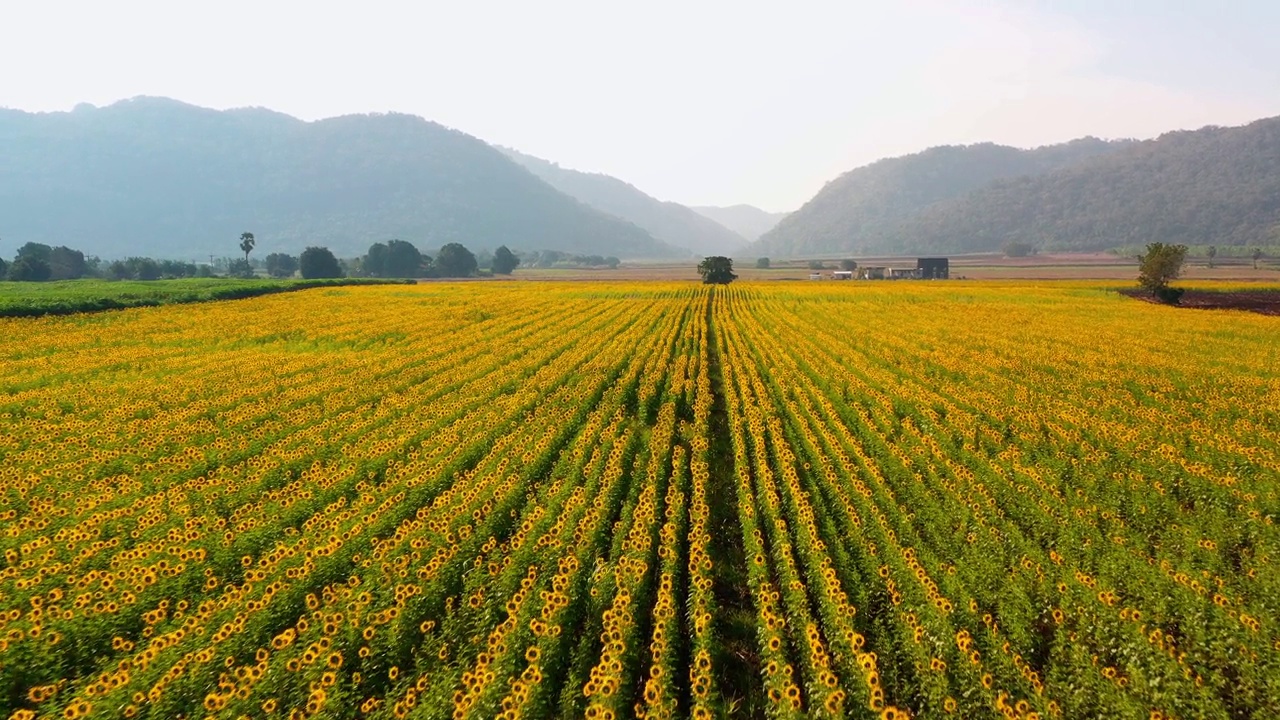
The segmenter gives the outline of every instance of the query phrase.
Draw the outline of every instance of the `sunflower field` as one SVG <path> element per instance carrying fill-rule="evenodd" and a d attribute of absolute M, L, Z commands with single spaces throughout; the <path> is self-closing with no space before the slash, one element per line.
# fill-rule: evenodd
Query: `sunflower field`
<path fill-rule="evenodd" d="M 443 283 L 315 289 L 246 300 L 0 321 L 0 718 L 1214 718 L 1280 718 L 1280 324 L 1270 316 L 1149 306 L 1092 283 L 741 283 L 714 289 L 686 283 Z"/>

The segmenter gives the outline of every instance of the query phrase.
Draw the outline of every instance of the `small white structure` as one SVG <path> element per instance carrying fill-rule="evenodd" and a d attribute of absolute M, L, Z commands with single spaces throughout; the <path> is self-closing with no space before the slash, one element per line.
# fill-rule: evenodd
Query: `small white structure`
<path fill-rule="evenodd" d="M 853 271 L 845 271 L 841 270 L 832 272 L 832 279 L 839 280 L 851 280 L 853 277 Z"/>
<path fill-rule="evenodd" d="M 814 272 L 809 274 L 809 279 L 812 280 L 820 280 L 821 278 L 821 273 L 818 273 Z"/>

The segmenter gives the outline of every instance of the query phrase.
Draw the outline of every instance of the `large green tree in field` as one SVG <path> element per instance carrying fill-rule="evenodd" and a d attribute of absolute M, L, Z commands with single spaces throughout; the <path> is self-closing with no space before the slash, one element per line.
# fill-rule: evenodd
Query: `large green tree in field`
<path fill-rule="evenodd" d="M 292 276 L 298 268 L 298 260 L 296 257 L 282 253 L 270 253 L 265 259 L 265 263 L 266 269 L 269 275 L 276 278 L 283 278 Z"/>
<path fill-rule="evenodd" d="M 44 260 L 28 255 L 20 255 L 8 268 L 7 276 L 9 280 L 24 282 L 41 282 L 49 280 L 51 276 L 51 269 L 49 264 Z"/>
<path fill-rule="evenodd" d="M 733 272 L 732 259 L 724 256 L 708 256 L 701 261 L 697 268 L 704 284 L 729 284 L 738 277 Z"/>
<path fill-rule="evenodd" d="M 343 277 L 342 267 L 337 259 L 327 247 L 309 247 L 304 250 L 299 259 L 299 264 L 302 277 L 306 279 L 319 278 L 338 278 Z"/>
<path fill-rule="evenodd" d="M 1163 302 L 1177 304 L 1182 294 L 1182 290 L 1169 287 L 1169 283 L 1180 276 L 1188 249 L 1185 245 L 1166 244 L 1157 242 L 1147 244 L 1145 253 L 1139 257 L 1140 271 L 1138 281 L 1143 288 L 1151 292 Z"/>
<path fill-rule="evenodd" d="M 368 274 L 378 277 L 410 278 L 423 276 L 424 257 L 418 249 L 410 242 L 394 239 L 384 243 L 374 243 L 369 249 L 362 263 L 364 269 Z"/>
<path fill-rule="evenodd" d="M 492 272 L 496 274 L 509 275 L 521 262 L 515 256 L 507 246 L 503 245 L 495 251 L 491 265 Z"/>
<path fill-rule="evenodd" d="M 85 276 L 88 272 L 88 265 L 83 252 L 64 246 L 58 246 L 51 249 L 48 260 L 51 270 L 51 277 L 56 280 L 77 279 Z"/>
<path fill-rule="evenodd" d="M 457 243 L 449 243 L 442 247 L 435 261 L 438 274 L 442 277 L 468 277 L 474 275 L 478 269 L 478 263 L 473 253 L 461 244 Z"/>

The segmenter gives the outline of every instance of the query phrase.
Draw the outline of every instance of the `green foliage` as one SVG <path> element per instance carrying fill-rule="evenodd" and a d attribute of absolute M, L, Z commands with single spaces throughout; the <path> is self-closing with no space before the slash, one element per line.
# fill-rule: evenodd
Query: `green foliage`
<path fill-rule="evenodd" d="M 7 274 L 9 280 L 20 282 L 41 282 L 49 280 L 51 276 L 51 268 L 47 261 L 35 256 L 21 255 L 9 266 Z"/>
<path fill-rule="evenodd" d="M 856 270 L 858 266 L 857 262 L 851 259 L 842 259 L 839 264 L 840 264 L 840 269 L 846 271 L 851 271 Z"/>
<path fill-rule="evenodd" d="M 787 218 L 761 240 L 759 251 L 791 255 L 814 255 L 839 251 L 936 254 L 997 251 L 1010 241 L 1028 242 L 1046 251 L 1083 251 L 1144 244 L 1152 238 L 1189 246 L 1215 244 L 1221 255 L 1227 246 L 1243 247 L 1279 243 L 1271 234 L 1280 222 L 1280 172 L 1280 117 L 1236 128 L 1213 127 L 1168 133 L 1153 141 L 1114 143 L 1084 141 L 1030 151 L 965 148 L 940 149 L 870 165 L 832 182 L 803 208 Z M 1055 148 L 1064 151 L 1044 162 L 1028 162 Z M 1007 154 L 1014 162 L 999 160 Z"/>
<path fill-rule="evenodd" d="M 1217 247 L 1212 245 L 1208 248 L 1207 255 L 1209 261 L 1208 265 L 1211 269 L 1213 266 L 1213 261 L 1217 254 Z"/>
<path fill-rule="evenodd" d="M 416 117 L 400 114 L 352 115 L 310 122 L 259 109 L 218 112 L 157 98 L 136 98 L 102 108 L 84 108 L 71 113 L 28 113 L 0 108 L 3 160 L 0 164 L 0 216 L 12 237 L 54 244 L 73 240 L 89 254 L 200 257 L 225 252 L 234 229 L 252 227 L 278 251 L 296 253 L 309 244 L 328 246 L 341 256 L 357 257 L 373 242 L 395 236 L 432 244 L 483 241 L 516 249 L 555 247 L 578 253 L 600 252 L 629 257 L 675 257 L 681 254 L 637 226 L 588 208 L 525 171 L 484 141 Z"/>
<path fill-rule="evenodd" d="M 424 255 L 411 243 L 396 239 L 384 243 L 376 243 L 371 246 L 362 263 L 364 271 L 371 276 L 393 278 L 415 278 L 424 276 Z M 430 263 L 429 257 L 426 264 Z"/>
<path fill-rule="evenodd" d="M 0 258 L 0 278 L 4 278 L 7 277 L 8 269 L 8 263 L 2 258 Z"/>
<path fill-rule="evenodd" d="M 732 259 L 724 256 L 708 256 L 701 261 L 697 268 L 704 284 L 728 284 L 737 279 L 737 275 L 733 273 Z"/>
<path fill-rule="evenodd" d="M 1012 258 L 1026 257 L 1035 254 L 1036 250 L 1035 246 L 1029 243 L 1017 241 L 1012 241 L 1004 244 L 1003 251 L 1006 256 Z"/>
<path fill-rule="evenodd" d="M 351 279 L 325 280 L 287 280 L 281 281 L 209 278 L 150 281 L 113 281 L 93 279 L 39 283 L 0 283 L 0 317 L 34 317 L 48 315 L 61 315 L 136 307 L 228 300 L 326 286 L 340 286 L 360 284 L 380 284 L 387 281 Z"/>
<path fill-rule="evenodd" d="M 255 237 L 253 233 L 248 232 L 244 232 L 240 237 L 239 249 L 245 254 L 245 264 L 248 265 L 250 252 L 252 251 L 255 245 Z"/>
<path fill-rule="evenodd" d="M 51 260 L 53 248 L 45 244 L 33 242 L 28 242 L 19 248 L 14 259 L 27 258 L 32 258 L 47 263 Z"/>
<path fill-rule="evenodd" d="M 824 262 L 820 260 L 810 260 L 808 263 L 808 268 L 812 270 L 822 270 L 826 267 Z"/>
<path fill-rule="evenodd" d="M 757 269 L 768 269 L 770 266 L 770 259 L 767 257 L 761 257 L 756 259 L 756 265 Z"/>
<path fill-rule="evenodd" d="M 156 260 L 149 258 L 132 257 L 122 261 L 120 260 L 113 261 L 106 266 L 102 273 L 103 277 L 114 280 L 136 280 L 151 281 L 163 278 L 186 278 L 197 277 L 203 269 L 207 278 L 211 270 L 206 266 L 198 267 L 193 263 L 168 260 Z"/>
<path fill-rule="evenodd" d="M 521 263 L 506 245 L 502 245 L 495 251 L 491 265 L 492 272 L 496 274 L 509 275 Z"/>
<path fill-rule="evenodd" d="M 1187 247 L 1183 245 L 1175 245 L 1156 242 L 1148 244 L 1145 253 L 1139 257 L 1140 271 L 1138 281 L 1141 287 L 1153 293 L 1164 302 L 1176 305 L 1183 291 L 1169 288 L 1169 283 L 1180 276 L 1187 252 Z"/>
<path fill-rule="evenodd" d="M 448 243 L 442 247 L 435 261 L 436 272 L 439 276 L 451 278 L 470 277 L 476 274 L 479 265 L 473 253 L 461 244 L 457 243 Z"/>
<path fill-rule="evenodd" d="M 1116 152 L 1127 145 L 1086 138 L 1065 144 L 1026 150 L 986 143 L 967 146 L 938 147 L 903 157 L 887 159 L 847 172 L 826 185 L 811 201 L 786 217 L 760 238 L 753 249 L 784 257 L 836 253 L 901 252 L 913 247 L 922 251 L 935 249 L 928 243 L 941 243 L 933 238 L 913 245 L 914 238 L 905 237 L 899 227 L 908 219 L 998 181 L 1043 174 L 1087 159 Z M 966 238 L 991 250 L 1000 248 L 1004 239 Z"/>
<path fill-rule="evenodd" d="M 343 271 L 337 259 L 327 247 L 309 247 L 304 250 L 299 259 L 299 268 L 304 279 L 322 279 L 343 277 Z"/>
<path fill-rule="evenodd" d="M 228 276 L 245 279 L 249 279 L 255 277 L 253 267 L 247 259 L 238 258 L 231 261 L 228 267 Z M 158 279 L 158 276 L 150 278 L 139 278 L 142 279 Z"/>
<path fill-rule="evenodd" d="M 298 258 L 288 254 L 282 253 L 270 253 L 265 259 L 265 265 L 268 275 L 274 278 L 282 278 L 291 277 L 298 269 Z"/>

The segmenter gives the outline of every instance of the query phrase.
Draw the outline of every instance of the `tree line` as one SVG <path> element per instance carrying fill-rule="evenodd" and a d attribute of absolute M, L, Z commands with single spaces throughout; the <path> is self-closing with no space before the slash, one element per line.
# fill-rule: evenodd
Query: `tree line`
<path fill-rule="evenodd" d="M 461 243 L 447 243 L 433 256 L 423 253 L 412 243 L 398 239 L 374 243 L 361 258 L 340 259 L 326 247 L 308 247 L 299 255 L 277 252 L 267 254 L 261 262 L 252 256 L 258 240 L 252 232 L 240 234 L 238 246 L 243 258 L 211 260 L 208 264 L 183 261 L 136 257 L 106 261 L 68 247 L 29 242 L 20 247 L 12 261 L 0 260 L 0 280 L 36 282 L 90 278 L 113 280 L 151 280 L 222 276 L 242 278 L 256 277 L 260 271 L 273 278 L 287 278 L 299 275 L 306 280 L 349 277 L 404 278 L 463 278 L 482 274 L 482 266 L 490 273 L 506 275 L 522 264 L 540 267 L 570 264 L 617 267 L 618 258 L 571 255 L 554 251 L 535 252 L 523 259 L 504 245 L 492 252 L 483 251 L 479 257 Z"/>

